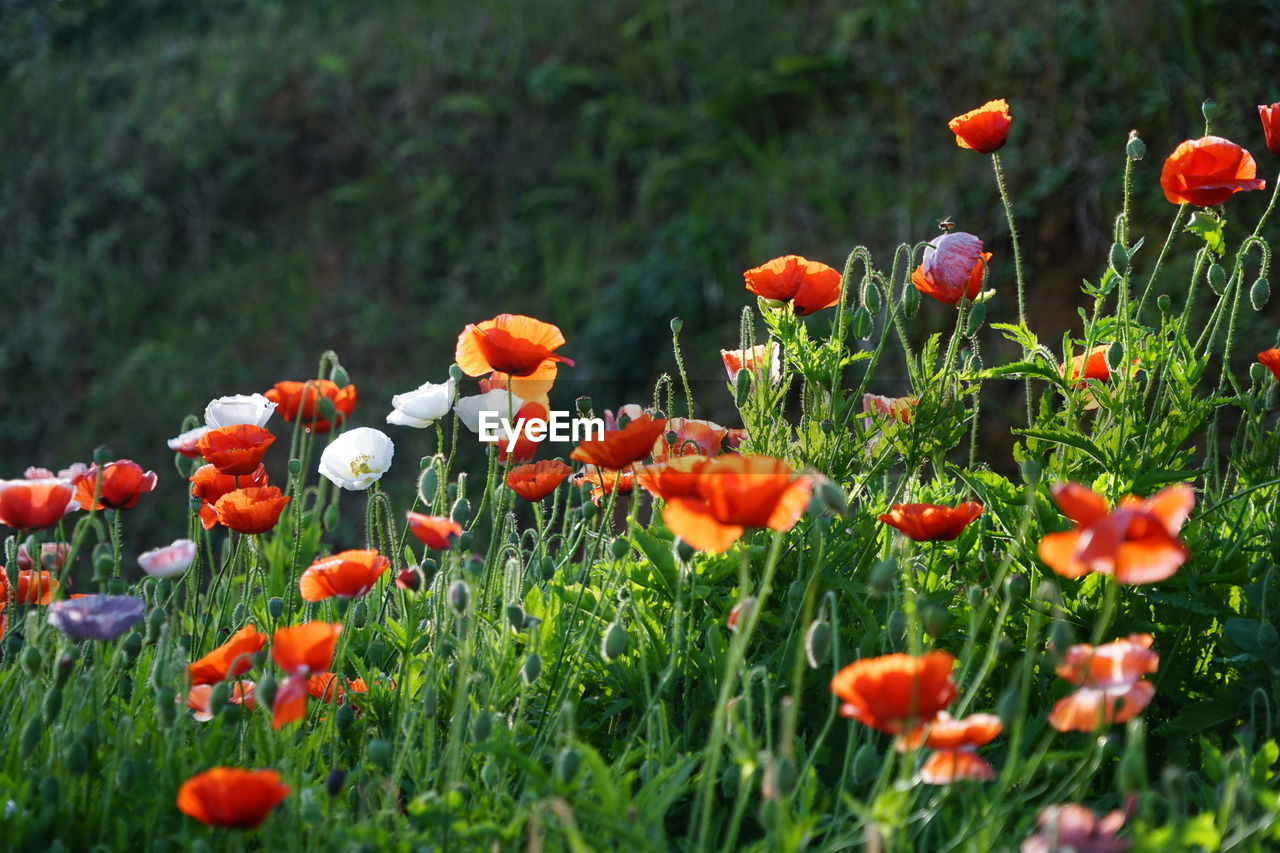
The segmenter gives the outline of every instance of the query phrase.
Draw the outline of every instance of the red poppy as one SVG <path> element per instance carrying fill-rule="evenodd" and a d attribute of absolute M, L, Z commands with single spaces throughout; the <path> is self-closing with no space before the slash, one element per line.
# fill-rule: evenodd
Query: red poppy
<path fill-rule="evenodd" d="M 667 422 L 667 429 L 665 434 L 659 436 L 652 447 L 652 456 L 655 463 L 689 455 L 714 456 L 720 454 L 722 444 L 728 433 L 728 429 L 710 421 L 705 420 L 681 418 L 670 418 Z"/>
<path fill-rule="evenodd" d="M 91 466 L 73 481 L 77 488 L 76 499 L 82 509 L 130 509 L 136 505 L 143 494 L 155 489 L 158 475 L 151 471 L 144 471 L 140 465 L 129 460 L 118 460 L 106 464 L 100 471 L 97 463 Z M 97 485 L 98 504 L 94 506 L 95 481 L 99 481 Z"/>
<path fill-rule="evenodd" d="M 879 520 L 897 529 L 914 541 L 950 541 L 956 539 L 970 522 L 976 519 L 983 511 L 982 504 L 974 502 L 962 502 L 954 507 L 924 503 L 894 504 L 888 513 L 879 516 Z"/>
<path fill-rule="evenodd" d="M 638 480 L 641 486 L 653 496 L 665 500 L 685 496 L 697 497 L 700 472 L 708 461 L 706 457 L 696 456 L 686 456 L 671 459 L 668 461 L 645 466 L 638 472 Z"/>
<path fill-rule="evenodd" d="M 1004 98 L 986 102 L 982 106 L 951 119 L 948 124 L 948 128 L 955 136 L 957 145 L 962 148 L 972 150 L 985 154 L 995 152 L 1005 144 L 1011 125 L 1011 117 L 1008 103 Z"/>
<path fill-rule="evenodd" d="M 1182 142 L 1166 160 L 1161 173 L 1160 182 L 1168 201 L 1175 204 L 1186 203 L 1202 207 L 1221 204 L 1236 192 L 1265 189 L 1265 181 L 1256 178 L 1256 164 L 1249 152 L 1233 142 L 1216 136 L 1207 136 Z"/>
<path fill-rule="evenodd" d="M 238 488 L 224 495 L 213 504 L 211 509 L 217 523 L 244 534 L 256 534 L 263 533 L 273 528 L 291 497 L 283 495 L 276 486 Z"/>
<path fill-rule="evenodd" d="M 308 601 L 321 601 L 331 597 L 352 598 L 366 594 L 378 579 L 390 566 L 390 561 L 375 550 L 347 550 L 334 555 L 316 560 L 302 574 L 299 581 L 302 598 Z"/>
<path fill-rule="evenodd" d="M 461 525 L 444 516 L 432 516 L 408 511 L 407 516 L 410 532 L 432 550 L 448 550 L 463 531 Z"/>
<path fill-rule="evenodd" d="M 367 694 L 367 687 L 363 679 L 346 680 L 345 688 L 342 681 L 334 672 L 322 672 L 311 675 L 307 681 L 307 687 L 308 695 L 326 703 L 343 703 L 347 693 Z"/>
<path fill-rule="evenodd" d="M 353 414 L 357 401 L 357 388 L 351 384 L 340 386 L 330 380 L 323 379 L 319 380 L 312 379 L 307 381 L 283 381 L 275 383 L 264 395 L 268 400 L 277 404 L 276 411 L 288 422 L 298 421 L 310 432 L 321 434 L 327 433 L 335 426 L 321 414 L 320 398 L 327 399 L 332 403 L 338 415 L 338 424 L 345 423 Z"/>
<path fill-rule="evenodd" d="M 1108 358 L 1110 344 L 1102 344 L 1094 347 L 1086 354 L 1075 355 L 1068 364 L 1064 366 L 1064 376 L 1068 382 L 1075 381 L 1075 388 L 1082 389 L 1087 387 L 1086 380 L 1092 379 L 1103 382 L 1109 381 L 1111 373 Z"/>
<path fill-rule="evenodd" d="M 912 284 L 921 292 L 944 304 L 953 305 L 963 298 L 972 300 L 980 294 L 986 267 L 992 257 L 991 252 L 982 252 L 983 242 L 978 238 L 965 232 L 951 232 L 934 239 L 926 249 L 922 262 L 912 274 Z"/>
<path fill-rule="evenodd" d="M 1080 688 L 1055 704 L 1047 722 L 1057 730 L 1093 732 L 1107 724 L 1125 722 L 1142 711 L 1154 696 L 1154 685 L 1142 677 L 1157 672 L 1160 656 L 1150 649 L 1154 640 L 1150 634 L 1133 634 L 1126 638 L 1096 647 L 1086 644 L 1072 645 L 1065 653 L 1055 670 L 1057 675 Z"/>
<path fill-rule="evenodd" d="M 193 717 L 196 721 L 205 722 L 214 719 L 211 704 L 214 687 L 210 684 L 194 684 L 190 689 L 187 696 L 187 705 L 193 712 Z M 247 710 L 256 709 L 255 683 L 247 680 L 233 682 L 227 701 L 232 704 L 241 705 Z"/>
<path fill-rule="evenodd" d="M 572 469 L 561 460 L 542 460 L 536 463 L 523 465 L 513 468 L 507 476 L 507 485 L 518 495 L 528 501 L 535 502 L 544 498 L 556 490 L 562 482 L 572 474 Z"/>
<path fill-rule="evenodd" d="M 557 374 L 557 362 L 573 366 L 573 361 L 553 352 L 566 342 L 559 327 L 524 315 L 502 314 L 478 324 L 468 324 L 458 338 L 455 355 L 456 364 L 469 376 L 480 376 L 495 371 L 515 377 L 552 378 Z"/>
<path fill-rule="evenodd" d="M 796 255 L 784 255 L 743 273 L 746 289 L 765 299 L 792 303 L 795 314 L 803 316 L 834 305 L 840 300 L 842 276 L 840 272 L 827 265 Z"/>
<path fill-rule="evenodd" d="M 831 680 L 831 689 L 841 700 L 840 714 L 892 735 L 907 733 L 930 721 L 957 697 L 958 689 L 950 677 L 955 658 L 944 651 L 933 651 L 920 656 L 897 653 L 857 661 L 840 670 Z"/>
<path fill-rule="evenodd" d="M 725 551 L 750 528 L 766 528 L 778 531 L 790 530 L 808 506 L 813 484 L 808 476 L 795 476 L 785 461 L 766 456 L 748 456 L 728 455 L 710 459 L 697 472 L 696 494 L 669 498 L 662 517 L 669 528 L 695 549 L 719 553 Z"/>
<path fill-rule="evenodd" d="M 1038 832 L 1025 840 L 1021 847 L 1021 853 L 1058 853 L 1063 850 L 1078 853 L 1122 853 L 1132 846 L 1128 841 L 1118 838 L 1117 834 L 1124 827 L 1127 816 L 1125 811 L 1115 810 L 1100 818 L 1091 809 L 1078 804 L 1066 803 L 1041 809 L 1037 816 Z"/>
<path fill-rule="evenodd" d="M 44 606 L 51 603 L 55 594 L 60 587 L 60 582 L 47 571 L 21 570 L 18 574 L 18 578 L 14 599 L 17 604 L 36 604 Z M 0 565 L 0 610 L 9 599 L 9 584 L 5 568 Z"/>
<path fill-rule="evenodd" d="M 591 487 L 590 496 L 593 501 L 597 503 L 605 496 L 611 494 L 627 495 L 633 492 L 636 480 L 635 471 L 620 471 L 608 470 L 592 465 L 586 465 L 574 479 L 575 485 Z"/>
<path fill-rule="evenodd" d="M 65 480 L 57 478 L 39 479 L 9 480 L 0 481 L 0 525 L 24 531 L 48 528 L 58 523 L 68 511 L 72 511 L 79 505 L 73 502 L 77 490 Z"/>
<path fill-rule="evenodd" d="M 197 448 L 204 459 L 221 473 L 235 476 L 252 474 L 259 468 L 263 455 L 275 440 L 275 436 L 265 428 L 249 424 L 240 424 L 211 430 L 197 442 Z"/>
<path fill-rule="evenodd" d="M 532 461 L 536 455 L 540 442 L 546 438 L 549 419 L 549 412 L 542 402 L 525 402 L 516 414 L 515 421 L 510 428 L 516 439 L 514 448 L 508 451 L 511 435 L 500 434 L 497 444 L 499 448 L 497 460 L 501 465 L 510 460 L 520 463 Z M 534 435 L 542 436 L 535 440 Z"/>
<path fill-rule="evenodd" d="M 1044 535 L 1039 545 L 1039 556 L 1056 574 L 1076 579 L 1091 571 L 1114 575 L 1119 583 L 1153 583 L 1169 578 L 1187 558 L 1188 552 L 1177 536 L 1195 503 L 1194 491 L 1188 483 L 1171 486 L 1146 500 L 1130 497 L 1123 499 L 1115 509 L 1109 511 L 1105 500 L 1083 485 L 1070 483 L 1053 488 L 1053 496 L 1060 509 L 1076 525 L 1074 530 Z"/>
<path fill-rule="evenodd" d="M 1272 348 L 1258 353 L 1257 357 L 1257 361 L 1265 366 L 1273 375 L 1280 382 L 1280 349 Z"/>
<path fill-rule="evenodd" d="M 745 350 L 721 350 L 720 354 L 730 382 L 735 381 L 739 371 L 745 369 L 758 378 L 768 377 L 773 383 L 780 379 L 781 361 L 780 347 L 776 341 L 768 344 L 760 344 Z"/>
<path fill-rule="evenodd" d="M 646 413 L 632 420 L 620 429 L 605 430 L 603 439 L 590 439 L 582 441 L 571 453 L 571 458 L 603 469 L 618 470 L 625 469 L 649 455 L 653 449 L 655 441 L 665 432 L 667 423 L 666 419 L 653 419 Z"/>
<path fill-rule="evenodd" d="M 272 658 L 279 667 L 294 676 L 308 676 L 313 673 L 327 671 L 331 666 L 335 647 L 342 628 L 342 624 L 311 621 L 294 626 L 277 629 L 272 636 Z"/>
<path fill-rule="evenodd" d="M 989 781 L 995 778 L 994 767 L 976 754 L 975 750 L 993 740 L 1003 730 L 1000 717 L 990 714 L 976 714 L 956 721 L 946 711 L 940 711 L 935 718 L 916 731 L 899 737 L 897 745 L 898 750 L 926 746 L 934 750 L 921 768 L 920 777 L 925 784 L 941 785 L 963 780 Z"/>
<path fill-rule="evenodd" d="M 233 635 L 223 644 L 189 665 L 188 670 L 192 685 L 215 684 L 230 678 L 235 678 L 247 671 L 253 666 L 253 656 L 263 648 L 267 641 L 267 635 L 258 631 L 253 624 L 247 624 Z"/>
<path fill-rule="evenodd" d="M 279 774 L 271 770 L 248 770 L 225 767 L 216 767 L 189 778 L 180 788 L 177 798 L 177 808 L 185 814 L 207 825 L 215 827 L 249 829 L 259 826 L 292 789 L 280 782 Z"/>
<path fill-rule="evenodd" d="M 1280 155 L 1280 103 L 1274 103 L 1270 105 L 1259 105 L 1258 108 L 1267 147 L 1271 153 Z"/>
<path fill-rule="evenodd" d="M 903 423 L 909 423 L 914 416 L 914 409 L 918 402 L 917 397 L 888 397 L 864 392 L 863 399 L 863 410 L 868 413 L 889 416 Z"/>

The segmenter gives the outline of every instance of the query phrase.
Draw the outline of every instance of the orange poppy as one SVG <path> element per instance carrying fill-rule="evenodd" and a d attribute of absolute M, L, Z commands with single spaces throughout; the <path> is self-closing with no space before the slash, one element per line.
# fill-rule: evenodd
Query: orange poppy
<path fill-rule="evenodd" d="M 197 448 L 204 459 L 221 473 L 236 476 L 253 474 L 260 466 L 263 455 L 275 440 L 275 436 L 267 429 L 250 424 L 241 424 L 211 430 L 201 437 L 197 444 Z"/>
<path fill-rule="evenodd" d="M 914 732 L 919 726 L 932 720 L 958 696 L 958 689 L 950 677 L 955 658 L 944 651 L 933 651 L 920 656 L 898 653 L 859 660 L 841 669 L 831 680 L 831 689 L 841 701 L 840 714 L 892 735 Z"/>
<path fill-rule="evenodd" d="M 768 344 L 760 344 L 745 350 L 720 350 L 720 354 L 730 382 L 735 381 L 739 371 L 745 369 L 758 378 L 768 377 L 771 382 L 780 380 L 781 362 L 780 346 L 776 341 Z"/>
<path fill-rule="evenodd" d="M 1184 203 L 1205 207 L 1223 203 L 1236 192 L 1265 189 L 1265 181 L 1256 178 L 1256 164 L 1249 152 L 1233 142 L 1216 136 L 1207 136 L 1182 142 L 1166 160 L 1161 173 L 1160 182 L 1167 200 L 1175 205 Z"/>
<path fill-rule="evenodd" d="M 143 494 L 155 489 L 158 476 L 152 471 L 144 471 L 140 465 L 129 460 L 118 460 L 108 463 L 100 470 L 97 464 L 91 466 L 72 481 L 77 488 L 76 499 L 82 509 L 130 509 L 136 505 Z M 98 504 L 94 506 L 95 481 L 101 481 L 97 486 Z"/>
<path fill-rule="evenodd" d="M 989 781 L 995 778 L 994 766 L 976 755 L 975 749 L 992 741 L 1002 730 L 1002 723 L 999 717 L 991 714 L 976 714 L 957 721 L 944 711 L 940 711 L 935 718 L 916 731 L 899 737 L 897 745 L 898 750 L 926 746 L 934 750 L 921 768 L 920 777 L 925 784 L 941 785 L 963 780 Z"/>
<path fill-rule="evenodd" d="M 879 520 L 895 528 L 914 541 L 950 541 L 956 539 L 968 524 L 980 516 L 983 510 L 982 504 L 975 502 L 962 502 L 954 507 L 925 503 L 893 504 L 888 513 L 879 516 Z"/>
<path fill-rule="evenodd" d="M 571 459 L 605 469 L 616 470 L 625 469 L 649 455 L 659 437 L 665 432 L 667 423 L 665 419 L 653 419 L 646 413 L 632 420 L 620 429 L 605 430 L 603 439 L 590 439 L 582 441 L 571 453 Z"/>
<path fill-rule="evenodd" d="M 1078 851 L 1082 853 L 1121 853 L 1131 848 L 1130 843 L 1117 837 L 1120 830 L 1124 827 L 1127 816 L 1125 811 L 1115 810 L 1100 818 L 1090 809 L 1081 805 L 1068 803 L 1048 807 L 1040 810 L 1037 816 L 1038 832 L 1025 840 L 1020 848 L 1022 853 L 1057 853 L 1061 851 Z"/>
<path fill-rule="evenodd" d="M 74 486 L 65 480 L 53 478 L 0 481 L 0 525 L 24 531 L 48 528 L 58 523 L 68 511 L 69 506 L 74 511 L 73 500 L 76 494 Z"/>
<path fill-rule="evenodd" d="M 638 480 L 641 486 L 653 496 L 665 500 L 685 496 L 696 497 L 700 472 L 708 461 L 706 457 L 696 456 L 686 456 L 671 459 L 668 461 L 645 466 L 638 472 Z"/>
<path fill-rule="evenodd" d="M 652 457 L 655 462 L 662 462 L 670 458 L 675 458 L 691 455 L 698 455 L 708 457 L 718 455 L 721 451 L 721 446 L 728 433 L 728 429 L 710 421 L 684 418 L 670 418 L 667 422 L 667 431 L 656 440 L 652 449 Z"/>
<path fill-rule="evenodd" d="M 362 678 L 347 680 L 344 688 L 342 681 L 334 672 L 322 672 L 311 675 L 308 679 L 307 684 L 308 695 L 326 703 L 342 703 L 346 697 L 347 692 L 362 694 L 367 694 L 367 686 Z"/>
<path fill-rule="evenodd" d="M 586 465 L 574 479 L 575 485 L 591 487 L 590 496 L 593 501 L 597 503 L 605 496 L 611 494 L 627 495 L 633 492 L 636 480 L 635 471 L 608 470 L 592 465 Z"/>
<path fill-rule="evenodd" d="M 14 599 L 17 604 L 34 604 L 46 606 L 52 602 L 54 595 L 60 587 L 59 581 L 48 571 L 20 570 L 18 574 L 17 584 Z M 5 568 L 0 565 L 0 610 L 9 599 L 9 585 Z"/>
<path fill-rule="evenodd" d="M 795 314 L 804 316 L 834 305 L 840 300 L 842 276 L 840 272 L 827 265 L 796 255 L 785 255 L 771 260 L 765 264 L 748 270 L 743 273 L 747 290 L 765 299 L 792 303 Z"/>
<path fill-rule="evenodd" d="M 1057 730 L 1093 732 L 1107 724 L 1124 722 L 1139 714 L 1154 697 L 1154 685 L 1142 677 L 1157 672 L 1160 657 L 1151 648 L 1154 638 L 1149 634 L 1133 634 L 1126 638 L 1096 647 L 1086 644 L 1073 645 L 1066 652 L 1055 670 L 1057 675 L 1080 688 L 1055 704 L 1047 722 Z"/>
<path fill-rule="evenodd" d="M 1075 380 L 1075 388 L 1082 389 L 1087 387 L 1086 380 L 1092 379 L 1103 382 L 1109 381 L 1111 373 L 1108 360 L 1110 344 L 1102 344 L 1094 347 L 1086 354 L 1075 355 L 1068 364 L 1064 366 L 1064 376 L 1069 383 Z"/>
<path fill-rule="evenodd" d="M 994 767 L 970 748 L 936 750 L 931 754 L 920 768 L 920 780 L 926 784 L 935 785 L 945 785 L 960 781 L 993 781 L 996 775 Z"/>
<path fill-rule="evenodd" d="M 1280 103 L 1274 103 L 1269 105 L 1259 105 L 1258 108 L 1267 147 L 1271 153 L 1280 155 Z"/>
<path fill-rule="evenodd" d="M 495 372 L 479 380 L 478 384 L 481 394 L 494 390 L 510 390 L 511 394 L 523 401 L 540 403 L 544 408 L 550 410 L 549 393 L 555 382 L 555 376 L 545 378 L 523 377 L 514 377 Z"/>
<path fill-rule="evenodd" d="M 1121 500 L 1116 508 L 1109 511 L 1105 500 L 1083 485 L 1070 483 L 1053 488 L 1053 496 L 1060 509 L 1075 525 L 1075 530 L 1045 534 L 1039 545 L 1039 556 L 1056 574 L 1076 579 L 1091 571 L 1114 575 L 1117 582 L 1132 584 L 1159 582 L 1170 577 L 1187 558 L 1188 551 L 1178 538 L 1178 533 L 1195 504 L 1194 489 L 1188 484 L 1175 484 L 1144 500 L 1130 496 Z"/>
<path fill-rule="evenodd" d="M 670 529 L 695 549 L 720 553 L 726 550 L 750 528 L 766 528 L 778 531 L 790 530 L 806 509 L 812 492 L 812 482 L 808 476 L 795 476 L 786 462 L 772 457 L 727 455 L 710 459 L 697 472 L 696 494 L 674 497 L 668 500 L 663 512 L 664 521 Z"/>
<path fill-rule="evenodd" d="M 224 828 L 250 829 L 259 826 L 292 790 L 281 782 L 279 774 L 271 770 L 248 770 L 225 767 L 215 767 L 192 777 L 182 784 L 177 797 L 177 807 L 183 813 L 207 825 Z"/>
<path fill-rule="evenodd" d="M 1265 366 L 1273 375 L 1280 382 L 1280 349 L 1272 348 L 1258 353 L 1257 357 L 1257 361 Z"/>
<path fill-rule="evenodd" d="M 558 362 L 573 366 L 573 361 L 553 352 L 566 342 L 559 327 L 524 315 L 502 314 L 478 324 L 468 324 L 458 338 L 455 355 L 456 364 L 469 376 L 480 376 L 495 371 L 515 377 L 529 377 L 537 379 L 555 378 Z"/>
<path fill-rule="evenodd" d="M 277 629 L 272 636 L 272 658 L 277 665 L 291 675 L 307 676 L 313 673 L 327 671 L 331 666 L 335 647 L 342 628 L 342 624 L 311 621 L 294 626 Z"/>
<path fill-rule="evenodd" d="M 572 469 L 562 461 L 555 459 L 541 461 L 531 464 L 521 465 L 512 469 L 507 476 L 507 485 L 518 495 L 528 501 L 535 502 L 544 498 L 556 490 L 562 482 L 572 474 Z"/>
<path fill-rule="evenodd" d="M 282 495 L 278 487 L 271 486 L 239 488 L 223 495 L 211 506 L 211 511 L 219 524 L 244 534 L 254 534 L 263 533 L 273 528 L 291 497 Z"/>
<path fill-rule="evenodd" d="M 500 434 L 497 444 L 499 448 L 497 459 L 498 463 L 503 464 L 510 460 L 520 463 L 530 462 L 535 458 L 541 439 L 536 440 L 529 435 L 531 429 L 545 437 L 547 433 L 549 418 L 549 410 L 541 402 L 526 402 L 516 414 L 515 422 L 510 427 L 516 438 L 514 449 L 508 451 L 510 436 Z"/>
<path fill-rule="evenodd" d="M 357 388 L 351 384 L 340 386 L 330 380 L 320 379 L 304 381 L 283 381 L 275 383 L 264 395 L 268 400 L 277 404 L 276 411 L 288 422 L 299 421 L 310 432 L 321 434 L 328 433 L 335 425 L 321 415 L 320 399 L 329 399 L 339 416 L 338 422 L 343 423 L 351 417 L 357 403 Z"/>
<path fill-rule="evenodd" d="M 374 550 L 347 550 L 337 554 L 316 560 L 302 574 L 299 582 L 302 598 L 308 601 L 321 601 L 332 597 L 351 598 L 362 596 L 370 590 L 379 577 L 387 571 L 391 561 Z"/>
<path fill-rule="evenodd" d="M 188 670 L 192 685 L 214 684 L 241 675 L 253 666 L 253 656 L 263 648 L 267 641 L 267 635 L 258 631 L 253 624 L 247 624 L 233 635 L 223 644 L 189 665 Z"/>
<path fill-rule="evenodd" d="M 198 498 L 203 502 L 200 515 L 203 526 L 207 531 L 217 524 L 217 515 L 213 507 L 222 496 L 239 488 L 261 487 L 269 485 L 269 479 L 264 466 L 260 465 L 247 475 L 222 474 L 213 464 L 205 464 L 195 471 L 190 479 L 192 496 Z"/>
<path fill-rule="evenodd" d="M 309 693 L 309 679 L 306 675 L 288 676 L 279 684 L 272 705 L 272 728 L 278 730 L 288 724 L 304 718 L 306 714 L 307 700 Z"/>
<path fill-rule="evenodd" d="M 963 252 L 959 264 L 947 263 L 947 256 L 954 253 L 947 248 L 956 238 L 973 237 L 962 232 L 955 232 L 936 239 L 926 251 L 926 260 L 913 271 L 911 279 L 913 285 L 922 293 L 944 304 L 954 305 L 962 298 L 972 300 L 981 293 L 985 270 L 992 257 L 992 252 L 981 252 L 982 242 L 973 238 L 977 246 Z M 938 260 L 936 264 L 931 261 Z"/>
<path fill-rule="evenodd" d="M 408 511 L 407 516 L 410 532 L 430 549 L 435 550 L 447 550 L 462 533 L 461 525 L 444 516 L 432 516 Z"/>
<path fill-rule="evenodd" d="M 212 684 L 194 684 L 188 692 L 187 705 L 193 712 L 193 718 L 200 722 L 206 722 L 212 719 L 214 715 L 211 708 L 212 695 L 214 688 Z M 233 682 L 227 701 L 232 704 L 242 705 L 247 711 L 256 709 L 255 683 L 247 680 Z"/>
<path fill-rule="evenodd" d="M 914 409 L 918 402 L 917 397 L 890 397 L 867 393 L 863 394 L 863 410 L 868 413 L 889 416 L 905 424 L 910 422 L 914 416 Z"/>
<path fill-rule="evenodd" d="M 948 128 L 955 136 L 957 146 L 986 154 L 995 152 L 1005 144 L 1011 125 L 1011 117 L 1006 99 L 998 99 L 986 102 L 982 106 L 951 119 L 948 124 Z"/>

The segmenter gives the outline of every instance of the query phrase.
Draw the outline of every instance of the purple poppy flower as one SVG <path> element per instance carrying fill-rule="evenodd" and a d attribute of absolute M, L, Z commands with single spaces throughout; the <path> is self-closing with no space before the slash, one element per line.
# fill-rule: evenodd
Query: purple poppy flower
<path fill-rule="evenodd" d="M 53 602 L 48 608 L 48 622 L 66 634 L 77 639 L 111 640 L 119 637 L 144 616 L 144 599 L 132 596 L 104 595 L 87 595 L 81 597 Z"/>

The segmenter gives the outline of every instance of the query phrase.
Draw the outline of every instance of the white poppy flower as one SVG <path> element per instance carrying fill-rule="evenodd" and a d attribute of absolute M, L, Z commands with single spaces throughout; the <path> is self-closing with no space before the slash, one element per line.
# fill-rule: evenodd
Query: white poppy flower
<path fill-rule="evenodd" d="M 268 400 L 263 394 L 256 393 L 251 395 L 235 395 L 216 398 L 207 405 L 204 415 L 206 425 L 215 428 L 220 428 L 245 424 L 264 427 L 278 404 Z"/>
<path fill-rule="evenodd" d="M 322 453 L 319 466 L 319 473 L 341 488 L 352 490 L 365 490 L 380 478 L 390 468 L 394 451 L 394 444 L 386 434 L 376 429 L 361 427 L 343 433 L 331 442 Z"/>
<path fill-rule="evenodd" d="M 145 573 L 152 577 L 161 578 L 171 578 L 183 574 L 192 563 L 196 555 L 196 543 L 188 539 L 178 539 L 170 545 L 145 552 L 138 556 L 138 563 Z"/>
<path fill-rule="evenodd" d="M 505 389 L 494 389 L 483 394 L 460 398 L 454 408 L 459 418 L 468 429 L 475 433 L 480 433 L 482 415 L 488 413 L 490 422 L 496 426 L 496 420 L 504 418 L 510 423 L 514 423 L 518 412 L 526 402 Z"/>
<path fill-rule="evenodd" d="M 428 382 L 413 391 L 393 396 L 392 403 L 394 409 L 385 420 L 390 424 L 423 429 L 448 414 L 456 396 L 456 381 L 451 378 L 444 383 L 437 384 Z"/>

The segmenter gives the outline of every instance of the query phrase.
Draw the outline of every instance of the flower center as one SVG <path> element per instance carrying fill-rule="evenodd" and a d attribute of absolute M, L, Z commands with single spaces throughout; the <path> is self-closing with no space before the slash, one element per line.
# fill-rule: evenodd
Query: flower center
<path fill-rule="evenodd" d="M 349 466 L 353 476 L 360 477 L 358 476 L 374 473 L 368 463 L 373 454 L 365 454 L 354 458 L 350 461 Z"/>

